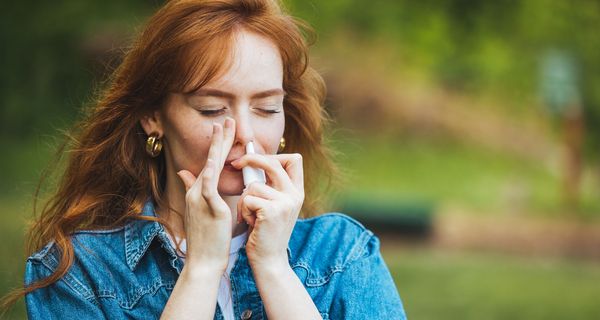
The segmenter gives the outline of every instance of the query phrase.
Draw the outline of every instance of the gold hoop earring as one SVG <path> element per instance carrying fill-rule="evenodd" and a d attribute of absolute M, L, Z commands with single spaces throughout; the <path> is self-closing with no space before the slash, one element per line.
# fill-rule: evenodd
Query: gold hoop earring
<path fill-rule="evenodd" d="M 148 137 L 146 143 L 146 151 L 152 158 L 157 157 L 160 153 L 162 149 L 162 142 L 159 137 L 159 133 L 153 132 Z"/>
<path fill-rule="evenodd" d="M 278 151 L 279 152 L 277 153 L 282 152 L 286 145 L 286 141 L 284 137 L 283 136 L 280 140 Z"/>

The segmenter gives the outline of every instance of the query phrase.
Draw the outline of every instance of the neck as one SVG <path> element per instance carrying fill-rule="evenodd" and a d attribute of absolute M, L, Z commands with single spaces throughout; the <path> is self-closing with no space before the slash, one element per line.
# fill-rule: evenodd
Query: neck
<path fill-rule="evenodd" d="M 178 176 L 174 172 L 174 170 L 167 170 L 167 175 L 164 199 L 168 207 L 157 207 L 156 212 L 158 216 L 166 220 L 166 222 L 176 237 L 185 238 L 185 225 L 184 216 L 186 207 L 185 198 L 185 186 Z M 245 222 L 237 223 L 237 204 L 240 198 L 239 194 L 234 196 L 222 196 L 223 199 L 229 207 L 232 215 L 232 237 L 234 237 L 241 234 L 247 230 L 248 226 Z M 173 209 L 175 210 L 169 210 L 169 207 Z"/>

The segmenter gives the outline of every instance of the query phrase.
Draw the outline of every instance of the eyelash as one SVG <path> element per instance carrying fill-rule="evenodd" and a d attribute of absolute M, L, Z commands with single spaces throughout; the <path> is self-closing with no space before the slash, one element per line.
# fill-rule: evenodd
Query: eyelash
<path fill-rule="evenodd" d="M 202 115 L 211 117 L 212 116 L 214 117 L 222 115 L 225 112 L 226 108 L 221 108 L 223 109 L 209 110 L 199 110 L 199 111 Z M 282 111 L 281 110 L 261 109 L 256 109 L 264 113 L 270 115 L 279 113 Z"/>
<path fill-rule="evenodd" d="M 205 116 L 217 116 L 221 115 L 224 111 L 226 109 L 219 109 L 215 110 L 199 110 L 200 113 Z"/>

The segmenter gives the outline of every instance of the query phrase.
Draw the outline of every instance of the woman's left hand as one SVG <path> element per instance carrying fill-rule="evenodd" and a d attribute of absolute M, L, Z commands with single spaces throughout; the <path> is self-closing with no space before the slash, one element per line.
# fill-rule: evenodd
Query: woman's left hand
<path fill-rule="evenodd" d="M 236 168 L 240 169 L 246 166 L 263 169 L 267 177 L 267 184 L 255 183 L 250 184 L 242 194 L 238 203 L 238 222 L 242 219 L 250 225 L 250 231 L 246 245 L 246 251 L 250 265 L 254 268 L 276 268 L 288 266 L 287 246 L 293 229 L 304 201 L 304 187 L 302 157 L 300 154 L 282 154 L 272 155 L 248 154 L 231 163 Z"/>

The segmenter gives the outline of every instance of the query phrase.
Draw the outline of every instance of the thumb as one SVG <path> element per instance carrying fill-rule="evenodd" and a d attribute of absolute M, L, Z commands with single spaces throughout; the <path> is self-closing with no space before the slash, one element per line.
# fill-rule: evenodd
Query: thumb
<path fill-rule="evenodd" d="M 186 192 L 190 189 L 196 180 L 196 177 L 190 172 L 186 170 L 180 170 L 177 174 L 180 178 L 185 186 Z"/>

